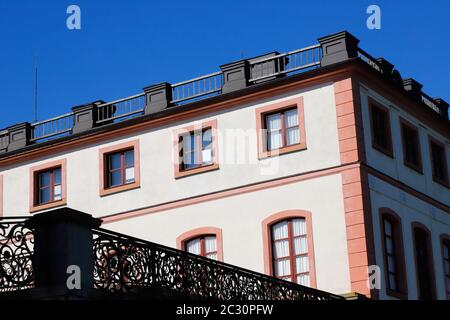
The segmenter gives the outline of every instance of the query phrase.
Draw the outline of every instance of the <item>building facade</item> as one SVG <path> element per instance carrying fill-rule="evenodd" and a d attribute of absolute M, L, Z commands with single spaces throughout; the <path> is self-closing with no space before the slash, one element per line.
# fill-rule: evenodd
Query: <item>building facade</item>
<path fill-rule="evenodd" d="M 177 84 L 163 83 L 144 88 L 144 93 L 109 103 L 98 101 L 73 108 L 71 113 L 41 122 L 14 125 L 0 132 L 0 213 L 4 216 L 27 216 L 63 206 L 90 213 L 110 229 L 336 294 L 361 293 L 376 299 L 450 299 L 450 191 L 449 187 L 450 131 L 447 102 L 430 98 L 415 79 L 403 79 L 393 65 L 383 58 L 375 59 L 358 47 L 358 40 L 346 31 L 318 39 L 320 44 L 283 54 L 277 52 L 224 65 L 219 72 Z M 370 287 L 369 283 L 378 280 L 381 286 Z"/>

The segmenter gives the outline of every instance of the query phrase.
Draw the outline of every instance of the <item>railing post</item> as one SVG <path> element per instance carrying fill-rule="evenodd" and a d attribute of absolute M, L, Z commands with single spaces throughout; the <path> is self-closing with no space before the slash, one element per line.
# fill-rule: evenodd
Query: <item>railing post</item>
<path fill-rule="evenodd" d="M 224 83 L 222 89 L 222 93 L 226 93 L 242 89 L 247 87 L 249 83 L 250 75 L 250 66 L 248 60 L 241 60 L 234 62 L 220 66 L 223 73 Z"/>
<path fill-rule="evenodd" d="M 279 58 L 265 61 L 266 62 L 259 63 L 255 65 L 251 65 L 252 62 L 266 58 L 273 57 L 279 55 L 280 53 L 276 51 L 270 53 L 255 57 L 248 60 L 250 64 L 250 79 L 258 78 L 269 75 L 273 75 L 273 76 L 254 81 L 251 83 L 258 83 L 267 81 L 275 79 L 281 77 L 285 76 L 285 74 L 276 74 L 285 70 L 285 65 L 288 61 Z M 280 63 L 281 60 L 285 63 Z"/>
<path fill-rule="evenodd" d="M 420 100 L 421 100 L 422 90 L 423 85 L 416 81 L 415 79 L 411 78 L 406 78 L 408 79 L 403 79 L 403 85 L 404 89 L 410 93 L 411 95 Z"/>
<path fill-rule="evenodd" d="M 92 228 L 98 227 L 101 223 L 101 219 L 96 219 L 88 214 L 68 208 L 58 209 L 38 214 L 27 220 L 26 226 L 34 230 L 34 255 L 33 268 L 35 276 L 35 290 L 38 298 L 65 299 L 69 298 L 80 299 L 92 297 L 94 291 L 93 266 L 93 235 Z M 69 288 L 68 283 L 76 284 L 75 277 L 79 277 L 80 288 Z M 67 280 L 72 276 L 72 281 Z"/>
<path fill-rule="evenodd" d="M 441 98 L 434 98 L 434 100 L 440 109 L 441 111 L 441 113 L 445 119 L 449 119 L 449 103 L 448 103 L 444 100 Z"/>
<path fill-rule="evenodd" d="M 12 126 L 7 129 L 9 134 L 9 139 L 8 152 L 23 148 L 24 147 L 31 144 L 31 130 L 32 130 L 30 122 L 24 122 Z"/>
<path fill-rule="evenodd" d="M 9 134 L 7 130 L 2 130 L 4 131 L 0 131 L 0 153 L 4 153 L 7 152 L 8 147 L 9 143 Z"/>
<path fill-rule="evenodd" d="M 357 57 L 357 52 L 359 40 L 351 34 L 346 31 L 342 31 L 342 32 L 319 38 L 318 41 L 321 45 L 323 54 L 321 62 L 321 67 L 333 64 L 347 60 L 351 58 Z"/>
<path fill-rule="evenodd" d="M 78 106 L 73 107 L 72 110 L 74 114 L 74 122 L 72 130 L 73 134 L 89 130 L 95 127 L 97 119 L 97 106 L 106 102 L 99 100 L 90 103 Z"/>
<path fill-rule="evenodd" d="M 161 82 L 163 83 L 156 84 L 143 88 L 143 89 L 146 94 L 146 104 L 144 114 L 149 114 L 156 113 L 165 109 L 171 106 L 172 96 L 172 89 L 171 84 L 166 82 Z"/>

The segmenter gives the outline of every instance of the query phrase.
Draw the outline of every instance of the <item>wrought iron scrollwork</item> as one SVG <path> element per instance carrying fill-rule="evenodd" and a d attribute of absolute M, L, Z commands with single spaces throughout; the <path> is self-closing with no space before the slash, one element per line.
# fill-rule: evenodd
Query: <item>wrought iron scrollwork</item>
<path fill-rule="evenodd" d="M 0 222 L 0 292 L 4 292 L 27 289 L 34 287 L 34 277 L 32 261 L 34 242 L 33 234 L 32 230 L 26 227 L 22 219 L 9 219 L 3 218 Z"/>
<path fill-rule="evenodd" d="M 234 266 L 187 253 L 182 251 L 105 230 L 100 229 L 94 231 L 94 282 L 97 289 L 113 292 L 130 292 L 140 288 L 163 288 L 181 295 L 208 299 L 235 300 L 325 300 L 342 299 L 342 297 L 318 290 L 282 280 Z"/>

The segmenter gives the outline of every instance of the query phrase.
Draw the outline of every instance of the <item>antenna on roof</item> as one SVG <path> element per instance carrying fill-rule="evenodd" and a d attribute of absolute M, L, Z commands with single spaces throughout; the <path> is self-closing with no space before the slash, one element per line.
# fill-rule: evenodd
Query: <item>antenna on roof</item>
<path fill-rule="evenodd" d="M 38 56 L 36 53 L 35 62 L 35 82 L 34 103 L 34 122 L 37 122 L 38 120 Z"/>

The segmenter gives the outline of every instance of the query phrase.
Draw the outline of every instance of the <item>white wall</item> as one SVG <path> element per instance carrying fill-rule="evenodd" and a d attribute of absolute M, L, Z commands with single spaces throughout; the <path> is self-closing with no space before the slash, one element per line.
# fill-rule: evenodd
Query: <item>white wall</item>
<path fill-rule="evenodd" d="M 4 215 L 27 215 L 29 211 L 29 167 L 61 158 L 67 158 L 67 206 L 86 212 L 98 217 L 203 194 L 294 174 L 335 166 L 340 164 L 333 85 L 329 84 L 315 87 L 241 106 L 199 119 L 174 124 L 169 127 L 160 127 L 113 141 L 108 141 L 70 151 L 66 153 L 0 169 L 0 174 L 4 174 Z M 258 161 L 256 140 L 247 144 L 239 154 L 246 152 L 252 163 L 236 164 L 224 164 L 225 157 L 236 152 L 236 143 L 228 143 L 225 129 L 254 130 L 256 126 L 255 108 L 298 96 L 302 96 L 304 100 L 305 120 L 307 143 L 307 150 L 286 154 L 271 160 Z M 219 170 L 182 178 L 178 180 L 174 179 L 172 145 L 172 133 L 173 129 L 193 124 L 197 121 L 216 119 L 219 132 L 219 153 L 222 163 Z M 99 196 L 99 148 L 138 138 L 140 142 L 141 188 L 102 197 Z M 266 175 L 268 168 L 276 168 L 272 173 Z"/>
<path fill-rule="evenodd" d="M 368 164 L 380 171 L 445 204 L 450 207 L 450 189 L 447 188 L 433 181 L 428 138 L 429 135 L 446 145 L 447 162 L 450 161 L 450 141 L 446 140 L 443 136 L 420 121 L 376 92 L 365 85 L 360 87 L 365 144 L 367 160 Z M 389 157 L 373 148 L 372 149 L 370 119 L 369 114 L 368 97 L 373 98 L 384 106 L 389 109 L 393 145 L 394 159 Z M 404 165 L 403 160 L 403 148 L 399 116 L 418 127 L 419 132 L 423 170 L 423 174 L 419 174 L 414 170 Z M 448 163 L 448 168 L 450 168 L 450 163 Z"/>
<path fill-rule="evenodd" d="M 382 287 L 380 299 L 390 299 L 385 290 L 386 286 L 384 274 L 384 265 L 380 224 L 379 209 L 383 207 L 389 208 L 395 212 L 401 217 L 402 223 L 406 270 L 409 299 L 417 299 L 417 287 L 412 228 L 411 226 L 412 222 L 419 222 L 426 226 L 431 232 L 434 264 L 436 283 L 437 299 L 446 299 L 445 279 L 443 267 L 442 253 L 440 239 L 440 234 L 445 234 L 450 235 L 450 215 L 443 211 L 401 190 L 396 187 L 370 175 L 369 182 L 373 218 L 375 249 L 377 265 L 381 268 L 383 276 L 381 277 Z"/>
<path fill-rule="evenodd" d="M 317 285 L 318 289 L 340 294 L 351 292 L 350 283 L 344 213 L 341 174 L 327 176 L 234 196 L 123 220 L 106 224 L 105 228 L 128 234 L 176 248 L 176 238 L 184 232 L 200 227 L 211 226 L 221 228 L 223 233 L 223 242 L 224 262 L 239 266 L 264 273 L 262 221 L 269 216 L 280 211 L 295 209 L 306 210 L 312 212 L 313 238 L 315 257 Z"/>

